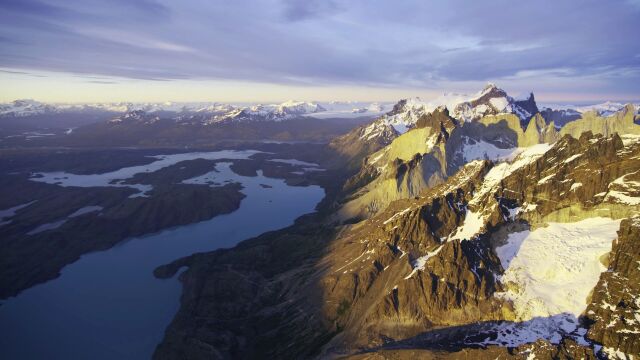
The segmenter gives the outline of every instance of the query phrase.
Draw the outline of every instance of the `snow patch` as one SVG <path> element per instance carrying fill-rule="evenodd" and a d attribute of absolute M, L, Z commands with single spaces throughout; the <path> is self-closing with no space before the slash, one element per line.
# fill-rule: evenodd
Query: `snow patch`
<path fill-rule="evenodd" d="M 479 213 L 468 210 L 466 212 L 464 221 L 462 226 L 458 227 L 456 231 L 453 235 L 449 237 L 448 241 L 461 240 L 470 239 L 477 235 L 482 229 L 485 223 L 484 217 Z"/>
<path fill-rule="evenodd" d="M 401 216 L 408 212 L 413 208 L 409 207 L 395 214 L 382 223 L 385 224 L 385 225 L 392 221 L 396 218 Z"/>
<path fill-rule="evenodd" d="M 640 193 L 640 182 L 631 180 L 625 180 L 626 177 L 633 174 L 638 173 L 639 170 L 634 172 L 626 174 L 616 179 L 610 183 L 604 201 L 619 203 L 635 206 L 636 205 L 640 205 L 640 196 L 634 196 Z"/>
<path fill-rule="evenodd" d="M 443 246 L 442 244 L 440 247 L 433 251 L 428 253 L 425 255 L 416 259 L 413 263 L 413 269 L 411 273 L 403 279 L 405 279 L 405 280 L 410 278 L 418 271 L 423 271 L 425 268 L 427 260 L 436 255 L 442 250 Z"/>
<path fill-rule="evenodd" d="M 564 163 L 569 163 L 574 160 L 582 156 L 582 154 L 576 154 L 572 156 L 565 160 L 564 159 Z"/>
<path fill-rule="evenodd" d="M 468 137 L 464 137 L 463 145 L 459 153 L 461 153 L 465 162 L 469 162 L 475 160 L 480 160 L 484 159 L 497 161 L 504 160 L 511 160 L 519 153 L 523 151 L 521 148 L 499 148 L 492 144 L 484 141 L 476 141 Z"/>
<path fill-rule="evenodd" d="M 571 185 L 570 191 L 574 191 L 579 188 L 582 187 L 583 184 L 579 182 L 576 182 Z"/>

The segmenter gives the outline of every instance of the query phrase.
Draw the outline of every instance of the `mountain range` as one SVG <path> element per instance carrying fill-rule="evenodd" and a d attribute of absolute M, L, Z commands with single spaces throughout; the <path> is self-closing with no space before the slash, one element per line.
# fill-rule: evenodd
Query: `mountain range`
<path fill-rule="evenodd" d="M 222 103 L 209 103 L 205 102 L 185 103 L 166 102 L 158 103 L 128 103 L 124 102 L 114 103 L 72 104 L 49 104 L 29 99 L 23 99 L 8 103 L 0 104 L 0 117 L 25 117 L 37 115 L 86 112 L 107 112 L 117 114 L 140 111 L 147 113 L 174 114 L 194 114 L 209 115 L 213 117 L 217 116 L 216 120 L 237 119 L 273 120 L 278 121 L 296 116 L 311 115 L 321 113 L 325 116 L 348 117 L 352 114 L 381 114 L 387 105 L 375 102 L 371 103 L 363 102 L 331 102 L 321 103 L 290 100 L 279 104 L 264 104 L 238 105 Z"/>
<path fill-rule="evenodd" d="M 628 104 L 611 111 L 589 110 L 561 126 L 543 116 L 532 95 L 523 101 L 514 100 L 492 84 L 474 96 L 449 104 L 428 104 L 415 100 L 400 101 L 391 111 L 333 140 L 327 147 L 333 155 L 322 162 L 325 167 L 345 170 L 351 175 L 315 215 L 299 220 L 295 226 L 252 239 L 233 249 L 193 255 L 158 268 L 155 275 L 166 278 L 186 266 L 180 277 L 184 287 L 181 307 L 154 356 L 158 359 L 189 357 L 239 358 L 458 359 L 514 358 L 519 359 L 631 359 L 640 355 L 640 266 L 640 125 L 636 106 Z"/>

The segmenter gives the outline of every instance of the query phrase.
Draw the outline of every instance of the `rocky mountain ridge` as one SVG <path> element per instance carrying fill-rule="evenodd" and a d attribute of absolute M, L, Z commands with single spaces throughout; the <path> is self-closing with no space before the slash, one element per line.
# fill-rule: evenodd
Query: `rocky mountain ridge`
<path fill-rule="evenodd" d="M 439 185 L 429 187 L 418 195 L 398 200 L 363 222 L 320 231 L 306 227 L 304 236 L 294 229 L 246 244 L 236 256 L 233 251 L 198 255 L 178 261 L 161 271 L 166 276 L 185 264 L 190 268 L 182 276 L 185 292 L 182 309 L 156 354 L 156 358 L 212 354 L 213 348 L 219 356 L 249 357 L 257 351 L 268 358 L 295 358 L 301 356 L 375 358 L 379 355 L 410 358 L 416 354 L 453 359 L 470 354 L 482 359 L 498 356 L 553 358 L 559 354 L 589 358 L 614 353 L 637 354 L 633 321 L 626 325 L 621 319 L 638 314 L 637 293 L 625 290 L 636 277 L 633 261 L 640 261 L 640 253 L 626 250 L 636 242 L 630 227 L 636 227 L 639 201 L 640 147 L 639 137 L 585 133 L 578 138 L 566 135 L 552 145 L 539 144 L 528 148 L 504 163 L 473 159 Z M 569 278 L 585 273 L 596 289 L 611 285 L 607 271 L 600 276 L 602 255 L 607 253 L 606 243 L 618 236 L 620 245 L 614 245 L 610 259 L 625 258 L 608 263 L 618 280 L 615 291 L 583 298 L 559 292 L 549 299 L 539 296 L 538 282 L 529 282 L 519 268 L 511 268 L 532 248 L 553 266 L 546 275 L 566 285 Z M 192 317 L 207 318 L 230 304 L 217 293 L 226 287 L 229 266 L 234 270 L 233 283 L 265 287 L 244 314 L 235 329 L 193 321 Z M 585 218 L 604 231 L 598 248 L 584 247 L 585 256 L 571 258 L 568 275 L 560 271 L 568 261 L 554 246 L 553 236 L 567 236 L 574 241 L 587 241 L 575 236 Z M 308 257 L 297 252 L 297 265 L 270 272 L 270 254 L 256 266 L 246 259 L 256 246 L 269 252 L 293 242 L 310 252 Z M 268 323 L 270 327 L 255 335 L 260 343 L 250 342 L 246 350 L 238 345 L 247 339 L 249 328 Z M 603 300 L 609 304 L 619 300 L 602 296 L 622 297 L 624 305 L 596 309 Z M 617 318 L 615 335 L 599 328 Z M 205 291 L 218 300 L 203 303 L 198 294 Z M 430 124 L 447 125 L 449 120 L 442 114 Z M 524 301 L 538 303 L 539 307 L 521 307 Z M 280 263 L 290 258 L 278 252 Z M 243 265 L 231 260 L 238 255 Z M 225 340 L 221 340 L 219 331 L 225 331 Z M 318 254 L 318 246 L 326 248 Z"/>
<path fill-rule="evenodd" d="M 629 105 L 612 115 L 605 117 L 598 116 L 595 112 L 589 112 L 559 129 L 553 121 L 547 122 L 541 114 L 536 112 L 523 127 L 521 119 L 514 114 L 488 115 L 471 122 L 460 121 L 451 116 L 446 107 L 441 107 L 420 117 L 412 129 L 394 137 L 391 127 L 380 127 L 389 133 L 382 141 L 374 142 L 376 133 L 358 143 L 351 138 L 365 130 L 383 124 L 378 119 L 369 125 L 335 140 L 332 144 L 338 151 L 346 148 L 344 139 L 348 139 L 349 146 L 356 149 L 361 143 L 376 151 L 363 158 L 354 153 L 348 154 L 353 162 L 362 161 L 359 170 L 345 186 L 345 199 L 337 217 L 342 220 L 359 219 L 365 218 L 383 209 L 393 200 L 415 196 L 425 189 L 442 182 L 469 161 L 479 159 L 500 160 L 511 159 L 525 148 L 540 144 L 552 144 L 566 134 L 576 137 L 587 131 L 598 134 L 610 135 L 614 133 L 640 135 L 634 105 Z"/>

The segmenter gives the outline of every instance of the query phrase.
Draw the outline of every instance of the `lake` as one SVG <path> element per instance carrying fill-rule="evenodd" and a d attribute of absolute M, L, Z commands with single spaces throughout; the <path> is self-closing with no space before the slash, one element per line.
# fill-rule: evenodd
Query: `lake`
<path fill-rule="evenodd" d="M 230 214 L 218 216 L 210 220 L 170 229 L 154 234 L 128 240 L 109 250 L 85 255 L 78 261 L 64 268 L 59 278 L 26 290 L 16 297 L 3 301 L 0 307 L 0 359 L 69 359 L 73 358 L 100 359 L 148 359 L 163 336 L 165 329 L 178 309 L 182 286 L 176 278 L 161 280 L 154 278 L 152 272 L 158 266 L 190 254 L 233 246 L 244 239 L 290 225 L 300 215 L 311 212 L 324 196 L 324 191 L 318 186 L 294 187 L 286 185 L 284 180 L 265 178 L 260 171 L 257 177 L 244 177 L 231 172 L 228 163 L 219 163 L 216 167 L 218 171 L 207 174 L 206 178 L 222 184 L 226 180 L 242 183 L 246 196 L 238 210 Z M 99 184 L 105 179 L 129 177 L 134 172 L 123 170 L 114 175 L 100 177 L 100 181 L 86 177 Z M 155 165 L 138 168 L 144 171 L 149 168 L 158 169 Z M 163 165 L 174 162 L 165 156 Z M 216 157 L 207 155 L 201 157 L 210 159 Z M 58 179 L 69 174 L 57 174 Z M 183 153 L 178 158 L 185 160 Z"/>

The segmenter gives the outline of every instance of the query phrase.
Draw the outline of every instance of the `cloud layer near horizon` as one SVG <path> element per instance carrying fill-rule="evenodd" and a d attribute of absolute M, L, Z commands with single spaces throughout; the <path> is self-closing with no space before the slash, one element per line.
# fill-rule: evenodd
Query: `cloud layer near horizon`
<path fill-rule="evenodd" d="M 43 71 L 85 75 L 88 81 L 112 83 L 112 78 L 147 80 L 218 80 L 267 83 L 296 86 L 365 86 L 437 89 L 465 89 L 487 81 L 498 81 L 519 89 L 543 87 L 547 92 L 640 95 L 640 42 L 636 40 L 640 31 L 640 2 L 634 0 L 618 1 L 536 1 L 515 3 L 511 1 L 375 1 L 267 0 L 263 1 L 147 0 L 2 0 L 0 4 L 0 67 L 8 71 Z M 97 75 L 108 79 L 90 78 Z"/>

